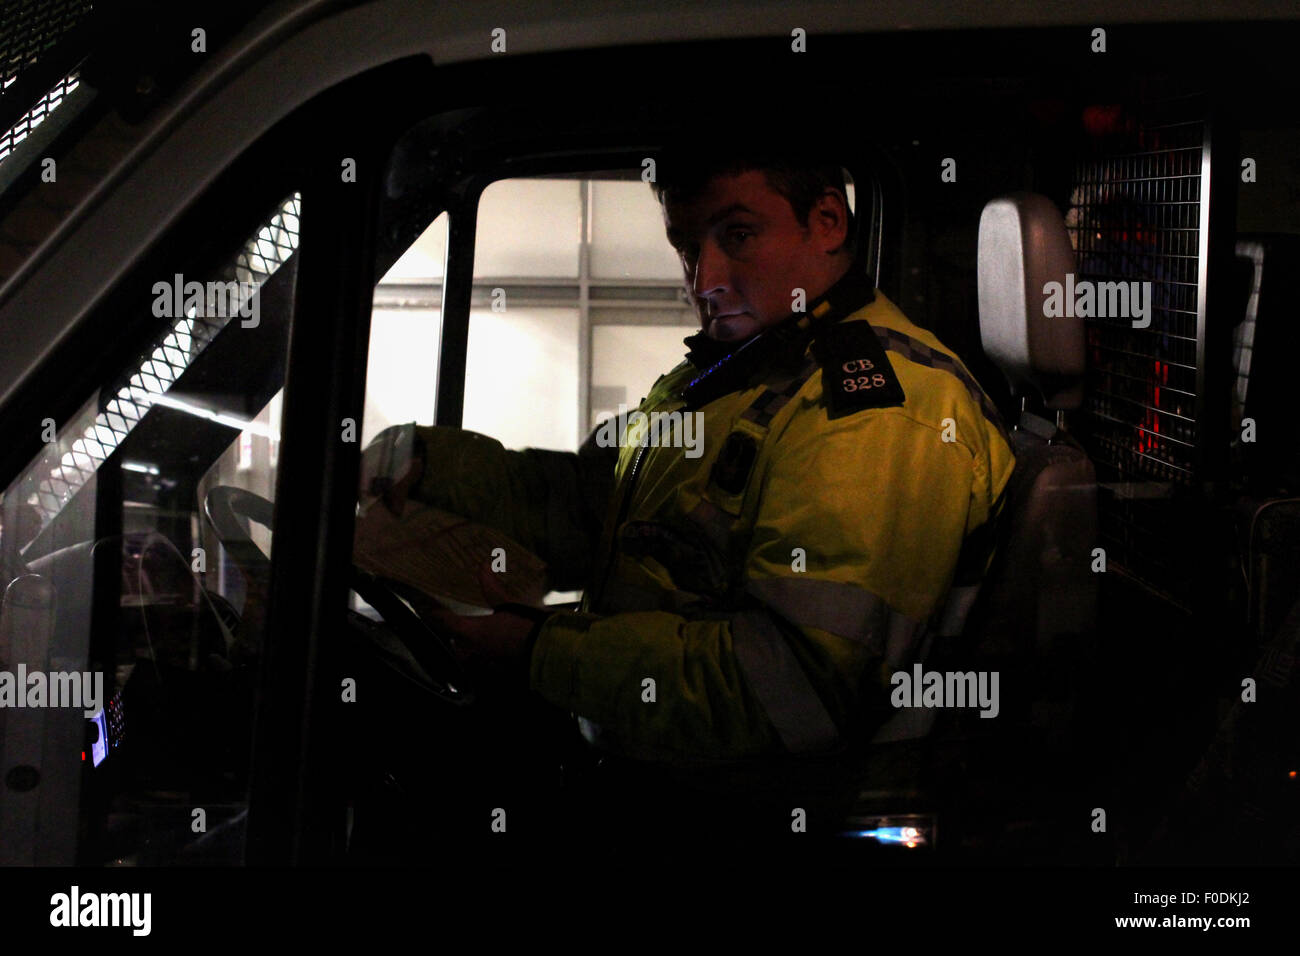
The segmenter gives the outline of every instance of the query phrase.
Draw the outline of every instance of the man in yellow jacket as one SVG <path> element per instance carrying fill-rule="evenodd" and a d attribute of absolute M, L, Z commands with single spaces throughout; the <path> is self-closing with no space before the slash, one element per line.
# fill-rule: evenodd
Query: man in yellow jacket
<path fill-rule="evenodd" d="M 1015 459 L 995 408 L 957 357 L 874 289 L 855 258 L 852 223 L 839 167 L 777 153 L 706 156 L 698 151 L 661 153 L 655 188 L 702 322 L 685 361 L 657 381 L 638 413 L 599 427 L 578 453 L 508 450 L 486 436 L 444 428 L 417 428 L 417 455 L 425 464 L 410 492 L 414 498 L 495 526 L 548 561 L 553 589 L 585 589 L 580 610 L 547 612 L 506 605 L 488 617 L 442 617 L 471 657 L 516 666 L 539 696 L 581 718 L 587 739 L 619 755 L 683 765 L 832 750 L 852 740 L 908 736 L 904 716 L 889 707 L 890 675 L 920 659 L 935 636 L 956 632 L 992 557 L 997 523 Z"/>

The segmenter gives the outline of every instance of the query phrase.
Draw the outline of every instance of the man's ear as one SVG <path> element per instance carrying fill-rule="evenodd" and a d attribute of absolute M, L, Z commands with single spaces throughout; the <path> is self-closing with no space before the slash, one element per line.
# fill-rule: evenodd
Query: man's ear
<path fill-rule="evenodd" d="M 832 254 L 845 247 L 850 239 L 847 201 L 841 192 L 828 186 L 811 209 L 809 226 L 825 246 L 824 251 Z"/>

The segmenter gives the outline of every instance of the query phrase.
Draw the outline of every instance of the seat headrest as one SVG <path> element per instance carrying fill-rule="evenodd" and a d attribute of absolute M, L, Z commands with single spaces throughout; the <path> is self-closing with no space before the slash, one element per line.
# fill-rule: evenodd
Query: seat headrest
<path fill-rule="evenodd" d="M 1065 283 L 1067 274 L 1075 272 L 1075 257 L 1061 213 L 1046 196 L 1021 192 L 993 199 L 983 208 L 978 231 L 977 275 L 980 328 L 984 352 L 1007 376 L 1015 394 L 1032 388 L 1042 396 L 1045 408 L 1066 410 L 1078 408 L 1082 402 L 1085 365 L 1084 323 L 1081 317 L 1046 317 L 1044 284 L 1051 282 Z"/>

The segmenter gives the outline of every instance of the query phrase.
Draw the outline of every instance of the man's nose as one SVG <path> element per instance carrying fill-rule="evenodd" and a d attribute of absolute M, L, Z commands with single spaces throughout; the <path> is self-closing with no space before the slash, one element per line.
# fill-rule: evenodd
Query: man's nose
<path fill-rule="evenodd" d="M 695 267 L 692 289 L 697 298 L 705 300 L 718 293 L 727 291 L 730 283 L 729 267 L 726 256 L 718 246 L 711 242 L 706 242 L 701 245 Z"/>

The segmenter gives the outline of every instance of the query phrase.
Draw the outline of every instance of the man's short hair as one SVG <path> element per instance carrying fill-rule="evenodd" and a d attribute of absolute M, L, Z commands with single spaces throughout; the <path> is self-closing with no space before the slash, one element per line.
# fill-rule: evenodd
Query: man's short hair
<path fill-rule="evenodd" d="M 838 190 L 849 208 L 844 169 L 825 151 L 803 144 L 790 145 L 788 137 L 752 135 L 714 146 L 684 139 L 667 144 L 655 157 L 655 180 L 650 186 L 661 205 L 667 202 L 691 202 L 700 195 L 706 185 L 716 176 L 733 176 L 752 171 L 762 171 L 770 187 L 788 201 L 798 222 L 807 228 L 812 207 L 828 187 Z M 848 234 L 844 248 L 856 257 L 857 250 L 856 218 L 850 209 L 848 216 Z"/>

